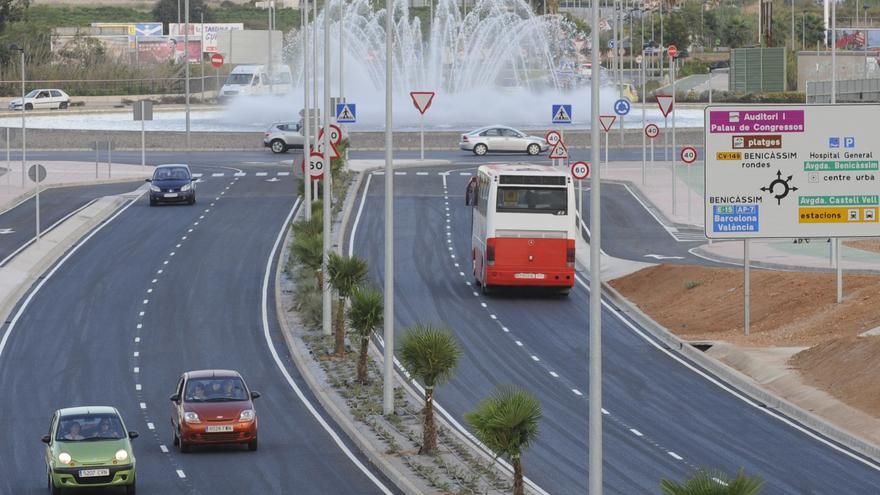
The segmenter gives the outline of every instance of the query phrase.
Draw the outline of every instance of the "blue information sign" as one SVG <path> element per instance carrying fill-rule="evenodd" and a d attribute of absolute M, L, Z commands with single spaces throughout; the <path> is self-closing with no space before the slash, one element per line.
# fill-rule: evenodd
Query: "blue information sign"
<path fill-rule="evenodd" d="M 336 119 L 338 123 L 356 123 L 356 104 L 352 103 L 340 103 L 336 105 Z"/>
<path fill-rule="evenodd" d="M 748 205 L 739 204 L 735 205 L 713 205 L 713 216 L 712 220 L 713 232 L 720 233 L 745 232 L 759 232 L 759 205 Z"/>
<path fill-rule="evenodd" d="M 630 112 L 631 108 L 631 104 L 629 100 L 625 98 L 621 98 L 614 103 L 614 110 L 617 115 L 622 116 L 626 115 Z"/>
<path fill-rule="evenodd" d="M 568 104 L 552 104 L 552 123 L 557 124 L 572 124 L 572 105 Z"/>

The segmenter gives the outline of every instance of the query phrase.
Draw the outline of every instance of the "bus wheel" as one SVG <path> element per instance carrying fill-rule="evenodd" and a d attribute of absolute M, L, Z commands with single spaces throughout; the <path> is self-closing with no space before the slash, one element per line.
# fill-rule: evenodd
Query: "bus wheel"
<path fill-rule="evenodd" d="M 488 284 L 483 283 L 482 285 L 481 283 L 481 291 L 483 295 L 487 295 L 491 294 L 494 290 L 494 288 L 493 287 L 488 285 Z"/>
<path fill-rule="evenodd" d="M 562 288 L 558 289 L 556 293 L 560 296 L 564 297 L 569 295 L 570 294 L 571 288 L 567 287 Z"/>

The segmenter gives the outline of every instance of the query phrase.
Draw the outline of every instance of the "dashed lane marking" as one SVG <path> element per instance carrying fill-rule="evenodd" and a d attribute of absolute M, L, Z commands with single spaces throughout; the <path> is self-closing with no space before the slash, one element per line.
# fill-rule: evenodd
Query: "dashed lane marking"
<path fill-rule="evenodd" d="M 255 176 L 260 177 L 264 177 L 268 175 L 268 173 L 266 172 L 259 172 L 255 173 Z"/>
<path fill-rule="evenodd" d="M 669 451 L 666 453 L 675 459 L 680 461 L 684 459 L 673 451 Z"/>
<path fill-rule="evenodd" d="M 225 175 L 225 173 L 213 173 L 212 172 L 211 177 L 224 177 Z"/>
<path fill-rule="evenodd" d="M 575 395 L 579 396 L 583 396 L 582 392 L 581 392 L 577 389 L 573 389 L 571 390 Z"/>
<path fill-rule="evenodd" d="M 179 469 L 177 469 L 176 472 L 179 478 L 184 479 L 186 478 L 186 476 L 183 470 Z"/>
<path fill-rule="evenodd" d="M 166 453 L 170 452 L 169 451 L 169 449 L 163 444 L 159 446 L 161 451 L 161 452 Z"/>
<path fill-rule="evenodd" d="M 639 437 L 643 437 L 644 436 L 641 432 L 634 428 L 630 428 L 630 432 Z"/>

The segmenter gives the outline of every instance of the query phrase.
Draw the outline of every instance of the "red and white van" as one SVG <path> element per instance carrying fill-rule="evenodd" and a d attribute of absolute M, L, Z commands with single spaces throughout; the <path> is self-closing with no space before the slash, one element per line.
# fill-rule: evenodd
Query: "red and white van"
<path fill-rule="evenodd" d="M 472 254 L 474 278 L 485 294 L 498 286 L 533 286 L 557 288 L 566 294 L 575 283 L 575 247 L 577 234 L 575 208 L 575 195 L 572 180 L 567 171 L 544 165 L 485 165 L 479 167 L 477 175 L 471 178 L 466 190 L 466 204 L 472 207 Z"/>

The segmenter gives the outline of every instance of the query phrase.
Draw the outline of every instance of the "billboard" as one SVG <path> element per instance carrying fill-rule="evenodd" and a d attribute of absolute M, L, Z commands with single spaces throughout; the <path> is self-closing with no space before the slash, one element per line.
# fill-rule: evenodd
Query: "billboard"
<path fill-rule="evenodd" d="M 154 37 L 141 37 L 137 38 L 137 51 L 136 60 L 138 64 L 161 63 L 170 62 L 175 60 L 176 52 L 176 44 L 170 37 L 162 36 L 156 36 Z M 181 51 L 181 59 L 182 57 L 182 49 Z"/>
<path fill-rule="evenodd" d="M 225 31 L 240 31 L 244 30 L 243 23 L 190 23 L 188 34 L 190 38 L 196 38 L 201 39 L 203 25 L 204 27 L 204 52 L 209 53 L 213 53 L 218 51 L 218 33 Z M 179 37 L 183 37 L 185 32 L 186 24 L 169 23 L 169 35 Z"/>
<path fill-rule="evenodd" d="M 831 237 L 855 237 L 880 236 L 880 147 L 874 126 L 880 105 L 781 105 L 709 106 L 705 110 L 705 235 L 711 239 Z"/>

